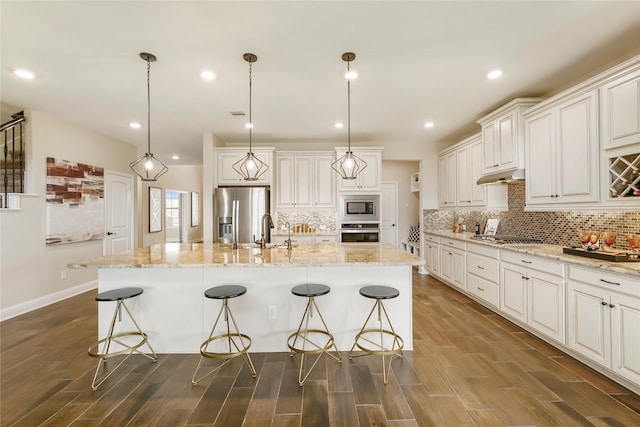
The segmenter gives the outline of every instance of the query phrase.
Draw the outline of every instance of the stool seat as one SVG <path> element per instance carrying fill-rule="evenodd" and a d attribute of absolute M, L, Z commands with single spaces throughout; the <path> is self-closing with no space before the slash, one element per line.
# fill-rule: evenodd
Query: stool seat
<path fill-rule="evenodd" d="M 205 297 L 215 299 L 222 299 L 233 298 L 238 297 L 244 295 L 247 291 L 246 287 L 241 285 L 224 285 L 210 288 L 205 291 Z"/>
<path fill-rule="evenodd" d="M 117 301 L 126 299 L 134 297 L 139 295 L 143 293 L 143 289 L 138 287 L 128 287 L 126 288 L 122 288 L 106 291 L 98 294 L 95 298 L 95 300 L 100 302 L 111 301 Z"/>
<path fill-rule="evenodd" d="M 303 284 L 295 286 L 291 290 L 292 294 L 303 297 L 312 297 L 321 296 L 330 293 L 330 287 L 326 285 L 322 284 Z"/>
<path fill-rule="evenodd" d="M 376 285 L 362 287 L 359 291 L 360 294 L 365 297 L 375 299 L 390 299 L 395 298 L 399 296 L 399 291 L 393 287 Z"/>

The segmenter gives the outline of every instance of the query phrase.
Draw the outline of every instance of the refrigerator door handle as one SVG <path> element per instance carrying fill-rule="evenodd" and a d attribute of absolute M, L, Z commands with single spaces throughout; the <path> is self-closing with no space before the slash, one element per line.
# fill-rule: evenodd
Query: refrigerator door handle
<path fill-rule="evenodd" d="M 238 227 L 239 217 L 238 213 L 239 209 L 239 200 L 235 199 L 237 200 L 233 200 L 232 209 L 232 238 L 233 242 L 232 245 L 232 249 L 238 249 L 238 234 L 239 230 Z"/>

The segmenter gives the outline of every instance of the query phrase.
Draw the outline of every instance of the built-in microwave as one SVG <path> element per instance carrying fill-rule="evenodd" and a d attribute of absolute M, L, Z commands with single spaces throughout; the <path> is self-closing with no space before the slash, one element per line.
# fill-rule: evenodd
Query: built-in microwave
<path fill-rule="evenodd" d="M 340 198 L 340 213 L 341 221 L 356 221 L 360 222 L 367 221 L 380 221 L 380 195 L 342 195 Z"/>

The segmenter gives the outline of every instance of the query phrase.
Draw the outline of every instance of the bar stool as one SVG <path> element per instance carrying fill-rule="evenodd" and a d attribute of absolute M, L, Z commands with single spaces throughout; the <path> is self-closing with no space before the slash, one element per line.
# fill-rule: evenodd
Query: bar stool
<path fill-rule="evenodd" d="M 341 362 L 340 354 L 334 342 L 334 337 L 329 331 L 325 321 L 315 301 L 315 297 L 325 295 L 330 292 L 330 287 L 322 284 L 304 284 L 293 287 L 291 291 L 294 295 L 308 298 L 305 310 L 298 328 L 296 332 L 292 333 L 287 340 L 287 345 L 291 351 L 290 355 L 292 358 L 295 353 L 301 353 L 301 358 L 298 379 L 298 383 L 301 387 L 318 362 L 321 356 L 325 353 L 339 362 Z M 309 324 L 313 315 L 314 307 L 319 316 L 324 329 L 310 329 Z M 304 366 L 304 362 L 306 354 L 318 354 L 312 365 L 303 377 Z M 337 357 L 327 351 L 332 347 L 336 350 Z M 322 339 L 326 340 L 323 343 L 315 342 Z"/>
<path fill-rule="evenodd" d="M 234 358 L 238 356 L 242 356 L 246 365 L 255 379 L 256 372 L 248 352 L 251 345 L 251 338 L 247 335 L 240 333 L 235 320 L 229 307 L 228 302 L 229 298 L 235 298 L 244 295 L 247 291 L 246 287 L 241 285 L 224 285 L 207 289 L 204 294 L 207 298 L 222 300 L 222 305 L 219 311 L 208 339 L 203 342 L 200 347 L 200 352 L 201 356 L 192 378 L 192 384 L 196 385 L 200 381 L 209 376 L 224 366 Z M 196 377 L 204 358 L 218 360 L 223 360 L 220 364 L 199 378 Z M 218 335 L 214 335 L 217 326 L 223 313 L 226 332 Z M 208 348 L 211 344 L 214 348 L 212 349 Z M 232 329 L 229 320 L 231 318 Z"/>
<path fill-rule="evenodd" d="M 108 332 L 107 337 L 99 340 L 90 347 L 88 351 L 89 356 L 100 359 L 96 368 L 91 387 L 94 391 L 134 353 L 140 354 L 155 362 L 157 361 L 157 356 L 147 339 L 147 334 L 143 332 L 124 302 L 124 300 L 135 297 L 143 293 L 143 289 L 136 287 L 128 287 L 103 292 L 98 294 L 94 300 L 101 302 L 116 301 L 117 303 Z M 116 318 L 122 322 L 122 308 L 123 306 L 138 331 L 114 333 Z M 106 363 L 106 359 L 117 356 L 127 354 L 110 372 L 106 373 L 98 380 L 98 376 L 101 366 Z M 133 344 L 126 343 L 121 339 L 126 337 L 140 337 L 138 342 Z M 151 354 L 143 353 L 137 349 L 145 344 L 149 347 Z M 125 348 L 117 351 L 110 352 L 112 342 Z M 101 344 L 103 344 L 102 352 L 98 351 Z"/>
<path fill-rule="evenodd" d="M 349 359 L 372 354 L 382 356 L 383 370 L 383 380 L 385 385 L 387 385 L 393 359 L 395 355 L 402 357 L 403 339 L 395 332 L 383 303 L 383 300 L 395 298 L 399 296 L 399 291 L 391 286 L 363 286 L 359 291 L 360 295 L 376 300 L 361 330 L 355 337 L 355 341 L 349 353 Z M 377 310 L 378 324 L 376 328 L 366 328 L 375 310 Z M 366 354 L 352 356 L 353 351 L 356 346 Z M 384 324 L 385 319 L 389 329 L 385 329 Z M 388 367 L 386 367 L 386 358 L 388 355 Z"/>

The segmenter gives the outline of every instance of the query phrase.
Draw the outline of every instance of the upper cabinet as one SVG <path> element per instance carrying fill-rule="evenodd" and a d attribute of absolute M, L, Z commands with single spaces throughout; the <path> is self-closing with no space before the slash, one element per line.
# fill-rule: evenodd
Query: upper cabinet
<path fill-rule="evenodd" d="M 276 163 L 277 167 L 275 192 L 276 196 L 276 204 L 278 208 L 335 208 L 336 190 L 336 173 L 330 168 L 334 158 L 332 152 L 279 152 L 276 156 Z"/>
<path fill-rule="evenodd" d="M 477 134 L 462 141 L 440 152 L 438 162 L 439 206 L 443 208 L 458 207 L 476 207 L 499 210 L 507 210 L 507 186 L 502 184 L 478 185 L 477 181 L 482 175 L 482 142 L 481 135 Z"/>
<path fill-rule="evenodd" d="M 271 185 L 272 181 L 274 165 L 273 158 L 274 148 L 261 148 L 252 150 L 256 157 L 267 164 L 269 168 L 263 176 L 255 181 L 245 181 L 240 174 L 233 169 L 233 164 L 242 159 L 247 153 L 247 149 L 228 148 L 224 147 L 215 149 L 217 186 L 256 186 Z"/>
<path fill-rule="evenodd" d="M 603 85 L 600 90 L 602 110 L 602 124 L 601 128 L 602 144 L 603 149 L 610 149 L 640 143 L 640 69 L 625 74 Z"/>
<path fill-rule="evenodd" d="M 338 175 L 338 190 L 346 192 L 378 192 L 381 190 L 382 148 L 358 148 L 352 150 L 354 154 L 364 160 L 367 164 L 366 168 L 354 179 L 350 180 L 341 179 Z M 336 154 L 339 158 L 348 150 L 346 148 L 336 148 Z"/>
<path fill-rule="evenodd" d="M 545 103 L 531 109 L 525 114 L 526 188 L 526 206 L 547 205 L 555 205 L 565 203 L 597 202 L 599 193 L 597 114 L 597 90 L 593 89 L 584 93 L 580 93 L 564 98 L 555 98 L 553 102 Z"/>
<path fill-rule="evenodd" d="M 524 126 L 522 113 L 532 106 L 541 101 L 541 98 L 518 98 L 489 114 L 478 121 L 482 128 L 483 175 L 516 169 L 524 168 Z"/>

